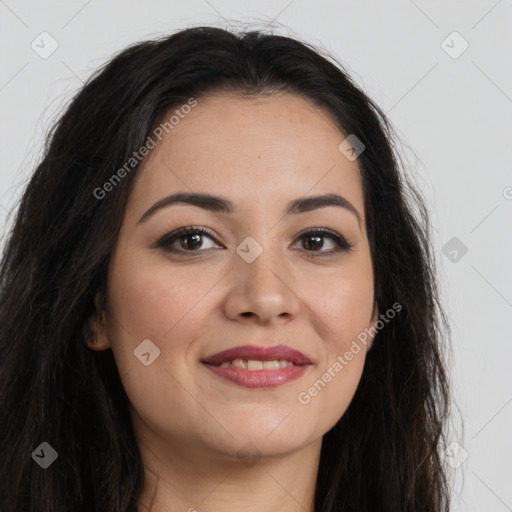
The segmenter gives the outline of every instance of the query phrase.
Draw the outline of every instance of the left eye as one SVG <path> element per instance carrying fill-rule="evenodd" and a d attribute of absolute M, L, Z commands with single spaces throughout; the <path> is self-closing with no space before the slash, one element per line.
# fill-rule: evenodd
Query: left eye
<path fill-rule="evenodd" d="M 354 244 L 349 242 L 342 236 L 329 230 L 316 228 L 316 229 L 310 230 L 301 234 L 299 238 L 301 240 L 307 240 L 310 247 L 318 249 L 320 247 L 324 247 L 323 239 L 327 238 L 331 239 L 333 248 L 330 250 L 319 251 L 315 250 L 305 250 L 308 252 L 316 252 L 327 255 L 340 252 L 346 252 L 350 251 Z"/>
<path fill-rule="evenodd" d="M 208 231 L 203 228 L 190 226 L 190 227 L 181 228 L 166 235 L 158 241 L 157 246 L 165 249 L 166 251 L 176 253 L 193 253 L 205 248 L 203 245 L 204 238 L 208 238 L 214 243 L 213 246 L 221 247 L 216 243 L 214 238 Z M 328 230 L 324 229 L 314 229 L 303 233 L 299 237 L 299 241 L 303 241 L 302 246 L 306 252 L 315 253 L 330 254 L 344 251 L 349 252 L 354 244 L 346 241 L 344 237 Z M 319 251 L 325 246 L 324 239 L 326 238 L 331 239 L 331 249 Z M 175 242 L 179 242 L 180 248 L 174 246 Z M 212 247 L 206 247 L 207 249 Z"/>

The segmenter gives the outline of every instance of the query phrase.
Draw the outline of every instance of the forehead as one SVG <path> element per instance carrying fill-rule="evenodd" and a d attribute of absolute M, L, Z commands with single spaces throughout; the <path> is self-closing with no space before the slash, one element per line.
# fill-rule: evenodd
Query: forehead
<path fill-rule="evenodd" d="M 214 95 L 197 99 L 197 105 L 181 116 L 156 145 L 144 162 L 129 202 L 137 206 L 137 211 L 171 193 L 197 191 L 227 196 L 235 203 L 248 207 L 252 204 L 272 209 L 297 197 L 335 192 L 342 195 L 354 204 L 364 219 L 362 189 L 357 161 L 348 160 L 337 148 L 347 135 L 340 131 L 328 113 L 302 97 L 290 94 L 273 94 L 269 96 L 243 97 L 232 95 Z M 179 106 L 163 119 L 168 120 Z"/>

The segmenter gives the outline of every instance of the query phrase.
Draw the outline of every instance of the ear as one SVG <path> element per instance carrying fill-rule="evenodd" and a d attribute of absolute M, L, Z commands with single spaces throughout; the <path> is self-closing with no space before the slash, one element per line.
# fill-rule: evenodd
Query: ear
<path fill-rule="evenodd" d="M 102 297 L 100 292 L 98 292 L 95 299 L 95 311 L 88 320 L 89 333 L 88 334 L 86 344 L 90 349 L 98 351 L 103 351 L 111 348 L 107 333 L 107 325 L 105 311 L 103 305 Z"/>
<path fill-rule="evenodd" d="M 372 327 L 376 328 L 375 327 L 379 317 L 377 300 L 376 302 L 375 300 L 372 314 L 372 318 L 369 324 L 369 328 Z M 373 342 L 375 336 L 373 336 L 369 341 L 367 344 L 367 351 L 368 351 L 372 348 Z"/>

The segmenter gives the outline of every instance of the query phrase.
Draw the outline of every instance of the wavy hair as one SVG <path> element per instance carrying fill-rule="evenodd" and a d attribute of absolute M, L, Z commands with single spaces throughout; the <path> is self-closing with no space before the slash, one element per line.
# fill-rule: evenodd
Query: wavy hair
<path fill-rule="evenodd" d="M 90 318 L 99 306 L 95 296 L 105 289 L 109 262 L 140 164 L 124 177 L 106 199 L 98 200 L 93 193 L 142 146 L 166 113 L 192 98 L 220 92 L 252 96 L 276 92 L 300 95 L 330 114 L 343 134 L 355 134 L 366 147 L 357 159 L 363 186 L 365 215 L 375 278 L 375 299 L 381 313 L 397 302 L 403 307 L 391 322 L 377 333 L 354 398 L 345 414 L 323 438 L 315 496 L 315 512 L 444 512 L 449 510 L 449 487 L 441 449 L 449 412 L 449 388 L 444 354 L 450 331 L 441 304 L 430 238 L 430 222 L 424 198 L 405 173 L 392 126 L 382 111 L 355 83 L 338 61 L 305 42 L 256 30 L 236 33 L 213 27 L 199 26 L 133 45 L 121 51 L 92 76 L 72 100 L 47 137 L 43 156 L 22 193 L 0 262 L 0 420 L 0 511 L 77 512 L 135 512 L 144 481 L 143 465 L 130 420 L 129 404 L 111 351 L 92 351 L 86 347 Z M 43 470 L 30 456 L 42 442 L 47 442 L 58 452 L 58 462 Z"/>

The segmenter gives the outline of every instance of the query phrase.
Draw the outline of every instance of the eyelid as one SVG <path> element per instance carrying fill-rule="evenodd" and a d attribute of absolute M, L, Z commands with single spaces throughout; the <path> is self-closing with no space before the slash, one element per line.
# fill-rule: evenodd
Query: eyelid
<path fill-rule="evenodd" d="M 201 226 L 190 225 L 188 226 L 184 226 L 171 231 L 160 237 L 156 244 L 157 247 L 165 247 L 170 244 L 165 243 L 168 241 L 172 241 L 173 242 L 177 240 L 182 236 L 199 232 L 201 235 L 210 237 L 217 245 L 223 245 L 218 242 L 216 235 L 209 229 Z M 193 251 L 180 251 L 185 252 L 193 253 Z"/>

